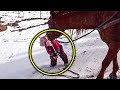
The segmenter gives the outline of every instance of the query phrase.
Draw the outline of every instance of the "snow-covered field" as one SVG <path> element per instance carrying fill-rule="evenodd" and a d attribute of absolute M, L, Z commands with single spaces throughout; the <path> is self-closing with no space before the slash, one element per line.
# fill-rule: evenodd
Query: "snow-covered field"
<path fill-rule="evenodd" d="M 14 30 L 18 28 L 11 27 L 7 27 L 9 28 L 5 31 L 4 32 L 0 32 L 0 79 L 66 79 L 66 78 L 58 76 L 47 76 L 40 73 L 31 74 L 35 71 L 35 70 L 31 64 L 28 55 L 28 51 L 29 45 L 32 39 L 36 34 L 42 30 L 46 29 L 49 27 L 46 25 L 41 26 L 32 28 L 25 31 L 19 32 L 11 32 L 11 30 Z M 102 41 L 101 40 L 98 32 L 96 31 L 93 32 L 93 33 L 75 42 L 76 50 L 77 55 L 76 56 L 75 61 L 70 69 L 71 70 L 80 74 L 80 79 L 95 79 L 101 67 L 102 60 L 103 60 L 107 52 L 108 48 L 106 44 Z M 44 48 L 45 47 L 40 47 L 39 42 L 39 37 L 35 42 L 33 46 L 32 52 L 33 58 L 36 64 L 37 65 L 41 67 L 44 65 L 49 65 L 50 63 L 49 55 L 46 52 Z M 0 11 L 0 17 L 4 17 L 0 20 L 4 20 L 6 22 L 13 22 L 16 20 L 18 20 L 26 18 L 35 18 L 40 17 L 40 12 L 36 11 L 24 11 L 24 17 L 20 18 L 21 17 L 18 17 L 18 11 Z M 40 24 L 45 22 L 45 20 L 31 20 L 33 21 L 28 21 L 20 22 L 19 25 L 21 27 L 27 27 L 31 25 L 35 25 Z M 66 53 L 67 53 L 69 60 L 71 60 L 71 56 L 72 52 L 71 45 L 69 44 L 65 45 L 66 44 L 63 45 Z M 105 79 L 106 78 L 112 70 L 112 62 L 110 66 L 106 71 L 105 75 Z M 44 17 L 49 17 L 49 13 L 43 12 L 45 13 L 41 16 Z M 59 57 L 58 62 L 59 65 L 63 64 L 62 60 Z M 118 60 L 120 66 L 120 51 L 118 54 Z M 71 75 L 68 71 L 63 74 L 70 75 Z M 19 12 L 21 14 L 23 14 L 23 12 Z M 118 74 L 120 78 L 119 71 L 118 73 Z M 55 69 L 53 71 L 57 70 L 59 69 Z"/>

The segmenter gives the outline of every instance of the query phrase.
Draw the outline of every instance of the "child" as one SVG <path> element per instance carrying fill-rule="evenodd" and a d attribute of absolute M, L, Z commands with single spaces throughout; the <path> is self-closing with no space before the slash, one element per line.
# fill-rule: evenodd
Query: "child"
<path fill-rule="evenodd" d="M 61 45 L 56 41 L 58 40 L 54 40 L 50 41 L 48 38 L 44 37 L 43 37 L 45 40 L 44 44 L 47 52 L 50 56 L 51 62 L 51 66 L 56 66 L 57 62 L 57 59 L 59 55 L 60 57 L 63 61 L 65 66 L 68 64 L 68 58 L 66 54 L 63 49 L 62 45 Z"/>

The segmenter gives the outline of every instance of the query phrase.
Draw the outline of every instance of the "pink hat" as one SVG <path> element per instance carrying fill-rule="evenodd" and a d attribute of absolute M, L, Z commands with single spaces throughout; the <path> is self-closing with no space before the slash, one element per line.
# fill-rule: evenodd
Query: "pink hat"
<path fill-rule="evenodd" d="M 45 46 L 45 44 L 47 40 L 45 37 L 40 37 L 40 46 Z"/>

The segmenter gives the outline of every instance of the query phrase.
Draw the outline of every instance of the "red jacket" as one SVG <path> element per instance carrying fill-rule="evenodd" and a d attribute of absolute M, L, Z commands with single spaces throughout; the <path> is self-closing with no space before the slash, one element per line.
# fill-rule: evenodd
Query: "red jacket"
<path fill-rule="evenodd" d="M 46 50 L 49 55 L 53 54 L 55 51 L 60 51 L 60 44 L 55 40 L 54 40 L 51 42 L 53 46 L 45 46 Z M 53 49 L 53 47 L 54 47 L 54 48 Z M 55 50 L 54 51 L 54 49 L 55 49 Z M 57 55 L 56 54 L 56 56 L 57 56 Z"/>

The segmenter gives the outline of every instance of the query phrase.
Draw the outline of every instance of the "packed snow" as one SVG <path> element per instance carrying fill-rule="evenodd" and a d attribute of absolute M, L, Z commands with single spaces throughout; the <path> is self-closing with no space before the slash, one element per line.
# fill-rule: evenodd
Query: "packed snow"
<path fill-rule="evenodd" d="M 57 76 L 47 76 L 37 72 L 33 74 L 33 72 L 35 72 L 36 71 L 32 65 L 29 59 L 28 51 L 30 43 L 32 39 L 36 34 L 45 29 L 49 29 L 47 25 L 42 25 L 37 27 L 31 28 L 21 32 L 15 31 L 17 32 L 10 32 L 13 30 L 19 29 L 15 27 L 9 27 L 8 25 L 8 29 L 6 31 L 2 32 L 0 32 L 0 58 L 0 79 L 66 79 L 65 77 Z M 71 70 L 79 74 L 80 76 L 79 80 L 80 79 L 95 79 L 101 67 L 101 64 L 103 60 L 107 53 L 108 48 L 106 44 L 101 40 L 99 34 L 96 29 L 96 31 L 95 31 L 87 36 L 75 42 L 76 52 L 76 57 L 74 62 L 70 69 Z M 48 18 L 49 16 L 49 12 L 47 11 L 42 11 L 41 17 L 40 15 L 40 11 L 0 11 L 0 17 L 2 17 L 1 20 L 6 22 L 6 23 L 10 22 L 14 22 L 17 20 L 19 20 L 27 18 L 40 18 L 38 17 Z M 36 39 L 33 45 L 32 52 L 32 54 L 35 64 L 42 69 L 43 66 L 49 66 L 50 64 L 50 60 L 49 56 L 46 51 L 45 48 L 40 46 L 39 42 L 39 38 L 37 39 Z M 39 20 L 24 21 L 19 23 L 19 25 L 21 28 L 28 27 L 34 25 L 42 24 L 42 23 L 46 22 L 46 20 L 42 20 L 38 19 Z M 70 63 L 72 52 L 72 48 L 70 44 L 62 44 L 65 51 L 68 56 Z M 104 79 L 105 78 L 107 78 L 110 72 L 111 74 L 112 70 L 112 62 L 107 70 L 106 70 Z M 57 64 L 58 66 L 63 65 L 63 63 L 61 59 L 59 57 L 58 60 Z M 52 69 L 52 73 L 53 72 L 59 71 L 58 67 Z M 66 75 L 74 75 L 67 71 L 64 73 L 62 74 Z M 120 51 L 118 54 L 118 62 L 120 66 Z M 120 77 L 119 73 L 120 71 L 118 71 L 118 77 Z M 47 70 L 50 68 L 46 68 Z M 70 33 L 68 32 L 67 32 L 68 34 Z M 64 39 L 59 39 L 62 40 Z"/>

